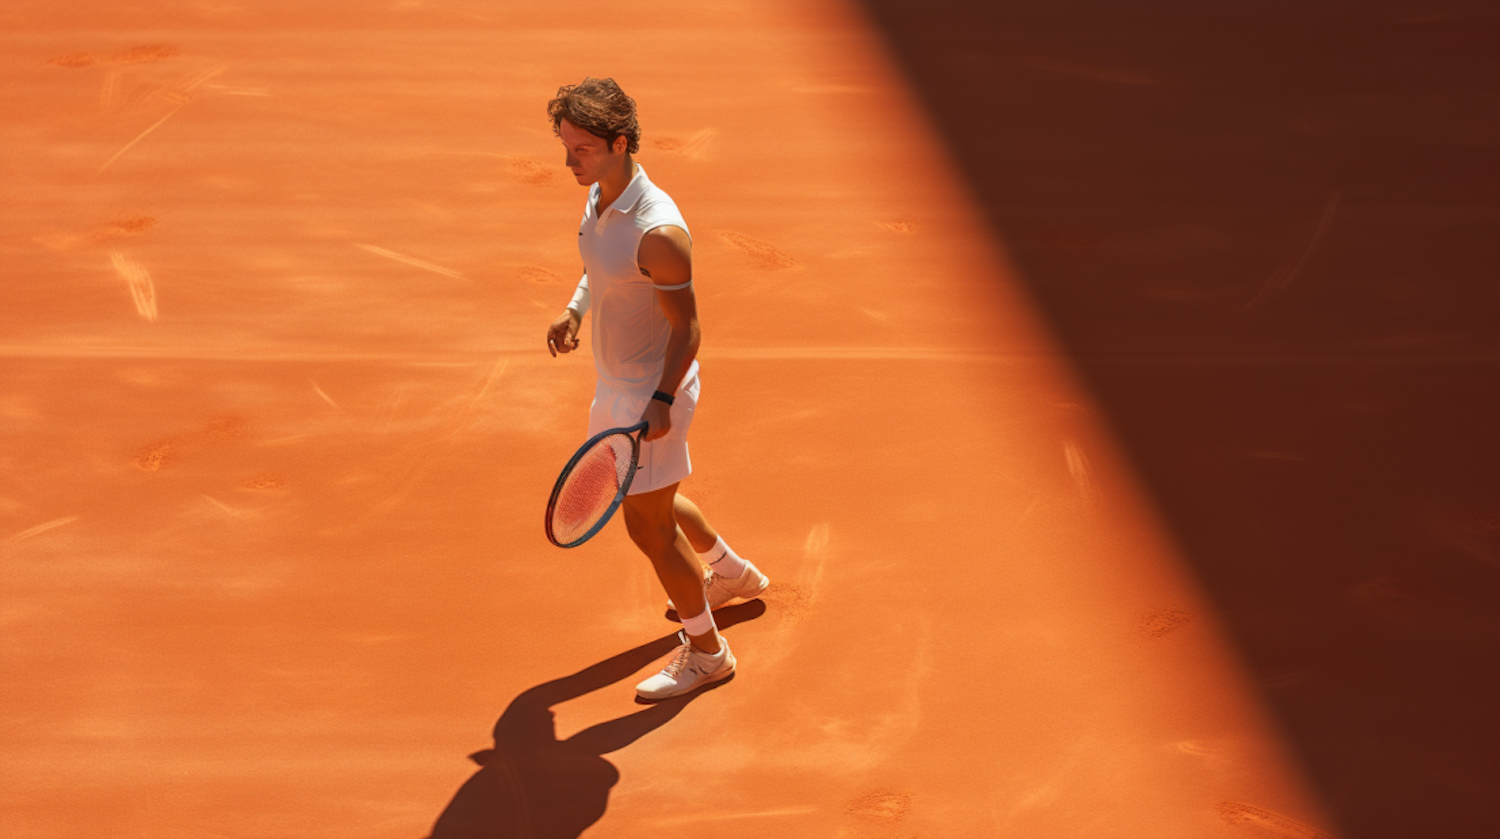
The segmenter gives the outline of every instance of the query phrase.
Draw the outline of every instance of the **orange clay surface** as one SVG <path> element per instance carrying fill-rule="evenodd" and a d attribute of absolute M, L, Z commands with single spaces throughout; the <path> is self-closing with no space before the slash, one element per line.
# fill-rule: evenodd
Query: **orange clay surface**
<path fill-rule="evenodd" d="M 4 102 L 0 183 L 0 467 L 0 836 L 30 837 L 491 837 L 495 836 L 1186 837 L 1333 836 L 1133 475 L 1035 315 L 869 27 L 839 2 L 691 3 L 567 3 L 566 15 L 542 4 L 438 3 L 8 3 L 0 13 Z M 764 600 L 721 613 L 741 668 L 735 680 L 686 702 L 636 706 L 632 690 L 671 650 L 662 591 L 617 522 L 584 547 L 564 553 L 545 542 L 540 517 L 556 471 L 582 439 L 594 375 L 587 355 L 549 358 L 542 338 L 580 273 L 574 235 L 585 192 L 569 178 L 543 108 L 559 84 L 612 74 L 640 104 L 645 137 L 638 159 L 682 207 L 694 232 L 705 391 L 691 441 L 696 474 L 684 485 L 730 542 L 774 579 Z"/>

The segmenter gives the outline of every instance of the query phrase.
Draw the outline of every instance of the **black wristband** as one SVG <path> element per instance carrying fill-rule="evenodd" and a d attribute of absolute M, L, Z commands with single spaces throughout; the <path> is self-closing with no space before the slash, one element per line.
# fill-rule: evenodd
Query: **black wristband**
<path fill-rule="evenodd" d="M 673 396 L 661 391 L 655 391 L 651 398 L 655 400 L 663 402 L 670 406 L 674 404 L 675 399 Z"/>

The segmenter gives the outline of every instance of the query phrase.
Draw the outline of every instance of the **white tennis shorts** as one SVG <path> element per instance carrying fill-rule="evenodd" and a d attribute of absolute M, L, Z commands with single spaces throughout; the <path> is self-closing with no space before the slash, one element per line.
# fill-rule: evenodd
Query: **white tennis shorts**
<path fill-rule="evenodd" d="M 662 488 L 684 480 L 691 472 L 687 434 L 693 418 L 701 387 L 696 360 L 674 396 L 674 402 L 670 409 L 672 427 L 667 436 L 650 442 L 643 442 L 637 471 L 627 495 L 634 495 Z M 593 436 L 607 429 L 633 426 L 640 422 L 650 399 L 650 393 L 643 396 L 622 392 L 601 379 L 596 382 L 595 396 L 590 411 L 588 436 Z"/>

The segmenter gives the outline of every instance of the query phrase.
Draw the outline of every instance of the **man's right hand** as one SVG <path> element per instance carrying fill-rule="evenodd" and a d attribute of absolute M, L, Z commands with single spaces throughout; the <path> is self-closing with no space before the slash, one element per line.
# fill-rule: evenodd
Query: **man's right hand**
<path fill-rule="evenodd" d="M 555 357 L 560 353 L 567 353 L 578 348 L 580 342 L 577 336 L 582 319 L 571 309 L 568 309 L 549 326 L 547 333 L 547 345 L 550 353 Z"/>

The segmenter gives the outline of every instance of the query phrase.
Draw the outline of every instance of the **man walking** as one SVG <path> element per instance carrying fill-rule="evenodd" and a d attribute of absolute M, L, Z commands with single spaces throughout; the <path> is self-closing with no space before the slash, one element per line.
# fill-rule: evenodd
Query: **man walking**
<path fill-rule="evenodd" d="M 736 659 L 716 629 L 712 610 L 734 599 L 757 597 L 770 582 L 753 564 L 737 555 L 678 487 L 691 471 L 686 438 L 701 388 L 696 355 L 701 337 L 692 282 L 691 241 L 686 223 L 672 198 L 653 184 L 633 157 L 639 147 L 640 131 L 635 104 L 612 79 L 590 79 L 563 88 L 548 106 L 548 115 L 566 150 L 566 163 L 580 185 L 590 186 L 578 239 L 585 272 L 569 305 L 547 331 L 548 349 L 554 356 L 577 349 L 583 315 L 592 312 L 591 339 L 598 380 L 590 413 L 589 434 L 646 421 L 638 472 L 621 507 L 629 536 L 650 561 L 682 622 L 684 642 L 665 669 L 637 685 L 637 695 L 648 702 L 681 695 L 733 675 Z"/>

